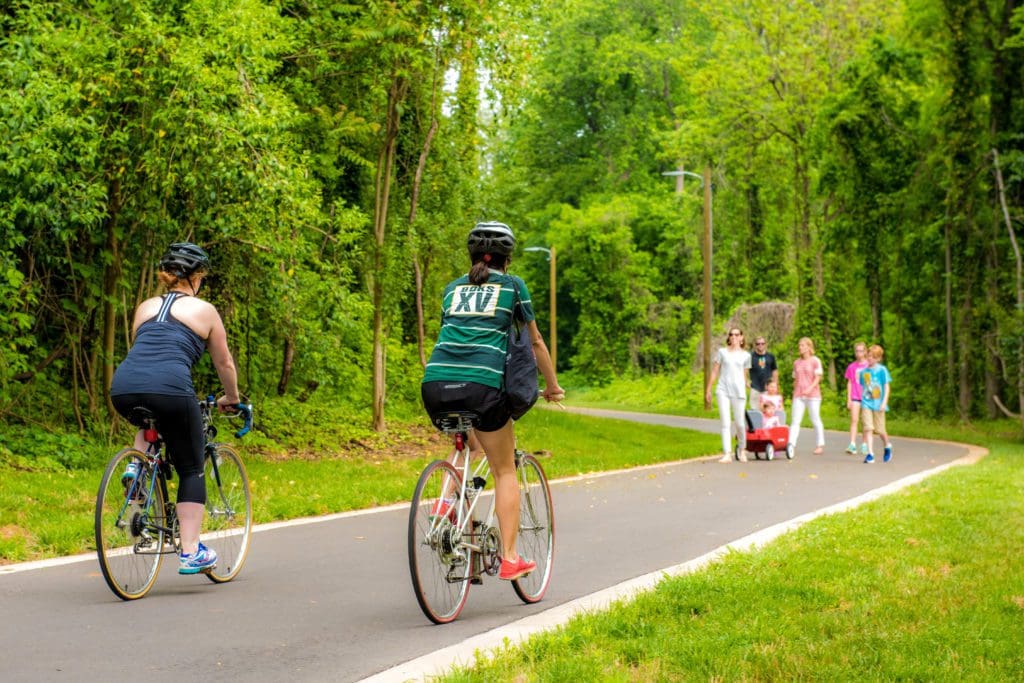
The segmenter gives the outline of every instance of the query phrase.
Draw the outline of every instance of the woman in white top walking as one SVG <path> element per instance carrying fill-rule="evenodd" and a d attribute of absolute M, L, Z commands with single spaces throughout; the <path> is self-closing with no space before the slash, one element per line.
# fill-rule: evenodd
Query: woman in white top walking
<path fill-rule="evenodd" d="M 711 375 L 706 390 L 705 398 L 710 404 L 712 385 L 717 381 L 716 396 L 720 415 L 723 455 L 719 462 L 726 463 L 731 462 L 731 431 L 735 426 L 739 447 L 739 459 L 743 462 L 747 461 L 746 450 L 746 433 L 745 418 L 746 390 L 750 385 L 749 373 L 751 366 L 751 354 L 745 350 L 745 343 L 742 331 L 733 327 L 728 334 L 725 348 L 720 348 L 714 358 Z"/>

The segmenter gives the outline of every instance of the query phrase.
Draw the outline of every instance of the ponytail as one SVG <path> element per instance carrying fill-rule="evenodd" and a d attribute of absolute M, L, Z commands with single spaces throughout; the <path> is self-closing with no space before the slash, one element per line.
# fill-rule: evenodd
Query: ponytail
<path fill-rule="evenodd" d="M 469 272 L 469 280 L 472 285 L 479 285 L 488 282 L 491 269 L 504 270 L 508 261 L 508 257 L 500 254 L 486 253 L 481 254 L 471 254 L 473 264 Z"/>
<path fill-rule="evenodd" d="M 163 270 L 159 270 L 157 273 L 157 278 L 166 290 L 169 291 L 175 287 L 183 279 L 176 274 Z"/>
<path fill-rule="evenodd" d="M 487 263 L 481 260 L 475 263 L 469 271 L 469 282 L 474 285 L 479 285 L 487 282 L 489 278 L 489 267 Z"/>

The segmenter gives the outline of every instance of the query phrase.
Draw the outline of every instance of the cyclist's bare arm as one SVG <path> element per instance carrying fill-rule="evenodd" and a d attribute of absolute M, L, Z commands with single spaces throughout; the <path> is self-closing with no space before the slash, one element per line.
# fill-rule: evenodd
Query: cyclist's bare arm
<path fill-rule="evenodd" d="M 237 374 L 233 358 L 228 347 L 226 333 L 219 314 L 213 309 L 213 314 L 215 321 L 207 341 L 207 346 L 225 392 L 225 395 L 218 399 L 218 405 L 222 410 L 228 406 L 232 407 L 240 402 L 237 384 Z"/>
<path fill-rule="evenodd" d="M 554 366 L 551 360 L 550 354 L 545 342 L 534 320 L 529 322 L 527 326 L 531 338 L 532 346 L 538 365 L 539 370 L 545 380 L 545 389 L 541 395 L 548 401 L 561 401 L 565 395 L 564 390 L 559 386 Z"/>

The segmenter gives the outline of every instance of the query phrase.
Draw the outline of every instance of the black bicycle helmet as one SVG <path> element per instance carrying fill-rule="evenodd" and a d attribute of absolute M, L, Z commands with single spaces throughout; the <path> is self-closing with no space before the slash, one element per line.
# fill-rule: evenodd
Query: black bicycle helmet
<path fill-rule="evenodd" d="M 171 244 L 159 262 L 159 269 L 171 273 L 179 277 L 187 277 L 199 270 L 210 271 L 210 259 L 206 251 L 197 245 L 189 242 L 181 242 Z"/>
<path fill-rule="evenodd" d="M 467 244 L 470 255 L 483 253 L 498 254 L 506 256 L 510 256 L 514 250 L 516 243 L 514 234 L 507 224 L 496 222 L 480 222 L 469 233 Z"/>

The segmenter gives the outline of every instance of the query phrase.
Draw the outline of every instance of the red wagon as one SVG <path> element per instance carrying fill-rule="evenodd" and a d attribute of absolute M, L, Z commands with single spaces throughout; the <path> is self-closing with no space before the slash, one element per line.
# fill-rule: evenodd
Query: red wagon
<path fill-rule="evenodd" d="M 761 459 L 761 454 L 764 454 L 766 460 L 773 460 L 776 452 L 784 452 L 788 460 L 795 456 L 795 449 L 789 442 L 789 428 L 785 424 L 768 428 L 763 427 L 763 414 L 757 410 L 746 410 L 746 416 L 747 431 L 746 436 L 747 451 L 753 453 L 756 459 Z M 785 422 L 785 411 L 778 411 L 780 422 Z M 738 460 L 739 452 L 738 443 L 733 454 Z"/>

